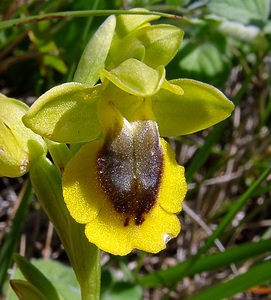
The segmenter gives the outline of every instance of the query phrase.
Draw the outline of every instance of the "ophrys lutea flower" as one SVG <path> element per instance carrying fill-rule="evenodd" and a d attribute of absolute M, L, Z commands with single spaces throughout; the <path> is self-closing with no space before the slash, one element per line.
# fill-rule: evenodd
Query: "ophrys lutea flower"
<path fill-rule="evenodd" d="M 234 105 L 218 90 L 206 84 L 188 79 L 166 80 L 164 63 L 168 63 L 174 55 L 182 38 L 181 30 L 168 26 L 152 27 L 146 23 L 146 17 L 137 19 L 133 15 L 134 19 L 124 18 L 125 22 L 118 22 L 115 34 L 114 18 L 109 19 L 100 31 L 104 33 L 110 27 L 111 38 L 108 43 L 108 52 L 104 51 L 94 73 L 85 72 L 83 62 L 78 69 L 84 70 L 75 76 L 84 84 L 75 82 L 64 84 L 54 88 L 42 95 L 25 116 L 24 121 L 33 131 L 51 140 L 70 144 L 85 143 L 66 165 L 62 180 L 64 199 L 71 215 L 79 223 L 86 224 L 85 231 L 87 238 L 101 249 L 113 254 L 124 255 L 135 249 L 156 253 L 165 248 L 167 241 L 178 234 L 180 230 L 180 223 L 176 214 L 181 210 L 182 202 L 187 190 L 183 168 L 176 163 L 173 151 L 170 146 L 161 136 L 174 136 L 191 133 L 208 127 L 228 117 Z M 165 51 L 161 56 L 157 55 L 151 60 L 157 49 L 163 49 L 162 44 L 169 45 L 169 39 L 164 31 L 172 33 L 173 49 Z M 86 82 L 97 81 L 98 73 L 102 83 L 93 87 Z M 91 44 L 95 49 L 96 56 L 100 39 L 96 35 L 97 41 Z M 134 46 L 123 51 L 124 44 L 123 40 Z M 123 61 L 120 56 L 116 58 L 118 51 L 126 56 Z M 129 20 L 135 20 L 129 28 Z"/>
<path fill-rule="evenodd" d="M 105 251 L 115 254 L 125 255 L 135 248 L 150 252 L 157 252 L 164 248 L 168 239 L 176 236 L 180 230 L 180 224 L 175 213 L 181 210 L 181 204 L 186 192 L 186 185 L 184 175 L 184 169 L 175 162 L 173 151 L 165 141 L 159 138 L 158 128 L 150 109 L 151 103 L 148 99 L 142 101 L 137 110 L 129 121 L 122 116 L 112 104 L 104 100 L 100 113 L 102 126 L 104 131 L 103 138 L 83 146 L 67 166 L 63 175 L 63 183 L 64 197 L 69 210 L 78 223 L 86 223 L 86 234 L 89 240 Z"/>

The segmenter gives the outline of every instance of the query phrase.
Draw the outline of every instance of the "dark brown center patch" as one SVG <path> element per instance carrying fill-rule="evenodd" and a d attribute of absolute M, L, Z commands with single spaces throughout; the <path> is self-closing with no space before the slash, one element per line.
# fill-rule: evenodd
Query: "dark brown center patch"
<path fill-rule="evenodd" d="M 161 178 L 163 163 L 163 159 L 157 126 L 155 122 L 151 121 L 137 121 L 130 124 L 131 128 L 128 125 L 123 127 L 119 134 L 114 138 L 111 136 L 106 137 L 104 145 L 97 157 L 97 172 L 100 183 L 107 196 L 112 203 L 115 211 L 123 215 L 124 221 L 124 226 L 128 226 L 131 220 L 137 225 L 144 223 L 144 215 L 150 211 L 156 200 Z"/>

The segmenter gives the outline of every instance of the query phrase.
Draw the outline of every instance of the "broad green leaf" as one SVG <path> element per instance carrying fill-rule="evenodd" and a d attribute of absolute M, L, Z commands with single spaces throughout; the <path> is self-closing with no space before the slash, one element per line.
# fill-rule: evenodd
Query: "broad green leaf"
<path fill-rule="evenodd" d="M 88 43 L 82 55 L 80 60 L 76 71 L 74 77 L 74 81 L 87 84 L 91 86 L 95 85 L 99 78 L 99 74 L 100 70 L 104 68 L 104 64 L 109 50 L 115 29 L 116 23 L 116 17 L 113 15 L 106 19 L 104 23 L 100 26 Z"/>
<path fill-rule="evenodd" d="M 252 23 L 258 20 L 259 21 L 267 20 L 269 15 L 270 9 L 270 4 L 269 0 L 226 0 L 228 1 L 222 0 L 211 0 L 208 4 L 209 8 L 211 12 L 222 16 L 228 19 L 239 21 L 246 24 Z"/>
<path fill-rule="evenodd" d="M 169 92 L 169 91 L 162 89 L 152 97 L 154 114 L 156 118 L 161 136 L 175 136 L 193 133 L 211 126 L 221 121 L 230 115 L 234 107 L 233 103 L 226 98 L 226 96 L 217 89 L 207 84 L 198 81 L 187 79 L 176 79 L 169 82 L 181 87 L 184 91 L 184 95 L 177 95 Z"/>
<path fill-rule="evenodd" d="M 0 98 L 0 170 L 0 176 L 17 177 L 21 176 L 27 172 L 28 172 L 31 166 L 35 160 L 46 152 L 46 147 L 45 143 L 41 137 L 37 135 L 25 126 L 22 122 L 22 118 L 29 108 L 19 100 L 8 98 L 2 95 Z"/>
<path fill-rule="evenodd" d="M 197 79 L 218 84 L 226 80 L 230 70 L 229 65 L 230 63 L 224 52 L 216 46 L 215 41 L 211 42 L 202 43 L 200 40 L 196 43 L 187 43 L 184 48 L 183 47 L 178 56 L 179 60 L 178 64 L 179 64 L 181 74 L 186 77 L 192 77 Z"/>
<path fill-rule="evenodd" d="M 36 259 L 30 261 L 35 266 L 53 283 L 62 299 L 69 300 L 69 299 L 76 300 L 81 299 L 80 294 L 80 289 L 76 277 L 72 268 L 65 265 L 57 261 L 49 259 Z"/>
<path fill-rule="evenodd" d="M 160 16 L 154 15 L 119 15 L 117 18 L 117 23 L 116 30 L 117 34 L 121 36 L 125 35 L 139 27 L 147 23 L 160 18 Z M 136 9 L 131 9 L 131 11 L 145 12 L 149 11 L 148 10 L 141 8 L 134 8 Z"/>
<path fill-rule="evenodd" d="M 57 292 L 55 288 L 48 278 L 41 273 L 36 267 L 29 262 L 23 257 L 17 254 L 14 258 L 17 265 L 29 283 L 36 287 L 44 296 L 51 300 L 58 300 L 60 299 Z"/>
<path fill-rule="evenodd" d="M 259 27 L 252 25 L 245 25 L 235 21 L 229 21 L 225 20 L 220 24 L 219 29 L 222 32 L 227 36 L 230 36 L 239 40 L 242 41 L 249 43 L 258 47 L 258 49 L 263 49 L 267 47 L 268 47 L 268 42 L 265 37 L 263 32 Z"/>
<path fill-rule="evenodd" d="M 122 39 L 113 41 L 109 54 L 107 64 L 116 66 L 127 59 L 132 58 L 137 58 L 152 68 L 156 68 L 161 65 L 167 65 L 176 54 L 180 46 L 183 36 L 183 31 L 176 26 L 166 25 L 154 25 L 140 28 L 134 31 Z M 140 59 L 137 51 L 143 47 L 145 49 L 144 54 Z"/>
<path fill-rule="evenodd" d="M 48 300 L 48 298 L 41 293 L 40 292 L 36 287 L 29 283 L 23 280 L 11 280 L 10 283 L 12 287 L 12 288 L 15 292 L 20 300 Z"/>
<path fill-rule="evenodd" d="M 101 299 L 104 300 L 128 300 L 126 299 L 133 300 L 137 300 L 142 299 L 143 293 L 142 289 L 143 288 L 138 285 L 132 283 L 126 282 L 116 282 L 111 288 L 102 295 Z"/>
<path fill-rule="evenodd" d="M 66 83 L 53 88 L 41 96 L 32 106 L 23 118 L 24 124 L 38 134 L 51 140 L 64 143 L 76 143 L 89 141 L 98 137 L 101 131 L 100 125 L 98 121 L 97 112 L 97 102 L 99 98 L 97 92 L 99 87 L 92 88 L 82 84 L 73 82 L 71 83 Z"/>
<path fill-rule="evenodd" d="M 111 70 L 110 72 L 106 70 L 101 70 L 101 75 L 106 78 L 117 86 L 125 91 L 134 95 L 145 97 L 155 94 L 160 88 L 164 81 L 165 77 L 165 70 L 163 66 L 161 66 L 156 69 L 151 68 L 139 61 L 131 58 L 127 60 L 122 63 L 116 68 Z"/>
<path fill-rule="evenodd" d="M 250 269 L 245 273 L 238 276 L 228 281 L 213 286 L 202 292 L 197 295 L 191 297 L 189 300 L 206 300 L 213 299 L 211 300 L 229 299 L 236 294 L 247 291 L 249 288 L 265 283 L 271 279 L 271 259 L 264 262 L 255 266 Z"/>
<path fill-rule="evenodd" d="M 63 263 L 49 259 L 32 259 L 30 263 L 37 268 L 53 283 L 59 294 L 62 300 L 81 300 L 80 293 L 80 288 L 78 284 L 77 280 L 72 268 L 62 264 Z M 19 269 L 16 269 L 15 273 L 13 277 L 17 279 L 23 279 L 23 276 Z M 17 300 L 17 298 L 12 292 L 9 299 L 10 300 Z M 50 298 L 46 297 L 47 300 L 50 300 Z M 28 298 L 23 299 L 28 300 Z"/>

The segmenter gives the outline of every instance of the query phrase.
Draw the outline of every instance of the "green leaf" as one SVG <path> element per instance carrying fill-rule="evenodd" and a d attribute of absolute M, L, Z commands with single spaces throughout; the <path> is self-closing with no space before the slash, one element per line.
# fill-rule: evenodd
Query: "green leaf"
<path fill-rule="evenodd" d="M 54 285 L 60 295 L 61 299 L 66 300 L 81 300 L 80 293 L 80 289 L 79 285 L 72 268 L 62 264 L 60 262 L 49 259 L 32 259 L 30 263 L 40 270 Z M 18 268 L 14 273 L 14 278 L 19 279 L 23 279 L 23 276 Z M 18 298 L 11 293 L 9 300 L 15 300 Z M 46 298 L 48 300 L 50 299 L 47 296 Z M 29 298 L 24 298 L 26 300 Z"/>
<path fill-rule="evenodd" d="M 96 139 L 100 133 L 101 129 L 97 115 L 97 102 L 99 98 L 97 94 L 98 87 L 93 88 L 79 83 L 72 82 L 60 85 L 51 89 L 41 96 L 32 106 L 23 118 L 24 124 L 38 134 L 51 140 L 64 143 L 77 143 L 84 142 Z"/>
<path fill-rule="evenodd" d="M 101 300 L 127 300 L 125 299 L 134 300 L 138 300 L 143 299 L 143 291 L 142 286 L 137 283 L 133 282 L 132 278 L 129 279 L 132 281 L 123 281 L 126 280 L 120 281 L 116 273 L 105 268 L 103 268 L 101 276 Z"/>
<path fill-rule="evenodd" d="M 263 31 L 258 27 L 253 25 L 245 25 L 235 21 L 229 21 L 225 20 L 220 24 L 219 29 L 224 34 L 227 36 L 230 36 L 241 41 L 257 46 L 258 49 L 264 49 L 268 47 L 268 42 L 264 35 Z"/>
<path fill-rule="evenodd" d="M 104 23 L 100 26 L 88 43 L 82 55 L 80 60 L 76 71 L 74 77 L 74 81 L 82 83 L 88 84 L 92 87 L 97 82 L 99 78 L 99 74 L 100 70 L 104 68 L 104 64 L 109 50 L 115 29 L 116 23 L 116 17 L 113 15 L 106 19 Z"/>
<path fill-rule="evenodd" d="M 246 291 L 250 288 L 257 285 L 262 284 L 271 279 L 271 259 L 260 264 L 255 266 L 250 269 L 245 273 L 238 276 L 226 282 L 218 284 L 202 292 L 197 295 L 191 297 L 189 300 L 207 300 L 211 299 L 213 300 L 228 299 L 238 293 Z"/>
<path fill-rule="evenodd" d="M 142 287 L 139 286 L 132 283 L 126 282 L 117 282 L 111 287 L 112 288 L 102 295 L 101 299 L 104 300 L 128 300 L 126 299 L 133 300 L 138 300 L 142 299 L 143 294 Z"/>
<path fill-rule="evenodd" d="M 239 21 L 243 23 L 248 24 L 258 21 L 267 20 L 269 15 L 270 9 L 270 5 L 269 0 L 237 0 L 239 1 L 233 0 L 211 0 L 208 4 L 209 8 L 212 13 L 217 14 L 224 17 L 228 19 Z"/>
<path fill-rule="evenodd" d="M 156 69 L 151 68 L 139 61 L 132 58 L 127 60 L 122 63 L 116 68 L 110 71 L 102 70 L 101 75 L 106 78 L 117 86 L 125 91 L 134 95 L 145 97 L 150 96 L 156 93 L 160 88 L 164 81 L 165 77 L 165 70 L 163 66 L 161 66 Z"/>
<path fill-rule="evenodd" d="M 36 287 L 29 283 L 23 280 L 11 280 L 10 283 L 12 287 L 12 288 L 15 292 L 20 300 L 47 300 L 48 298 L 40 293 L 40 292 Z"/>
<path fill-rule="evenodd" d="M 8 98 L 1 94 L 0 103 L 1 108 L 0 113 L 0 176 L 14 177 L 18 177 L 28 172 L 31 166 L 35 160 L 46 152 L 46 147 L 45 143 L 41 137 L 37 135 L 27 128 L 26 128 L 21 119 L 28 110 L 28 106 L 16 99 Z"/>
<path fill-rule="evenodd" d="M 226 98 L 226 96 L 217 89 L 207 84 L 198 81 L 187 79 L 176 79 L 169 82 L 181 87 L 184 91 L 184 95 L 178 95 L 171 93 L 166 90 L 161 89 L 157 94 L 152 97 L 154 114 L 156 118 L 161 136 L 175 136 L 193 133 L 211 126 L 221 121 L 229 116 L 234 108 L 233 103 Z"/>
<path fill-rule="evenodd" d="M 121 36 L 125 35 L 139 27 L 147 23 L 160 18 L 160 16 L 149 14 L 151 15 L 119 15 L 117 18 L 117 25 L 116 30 L 117 34 Z M 129 11 L 131 11 L 137 12 L 135 11 L 142 12 L 148 12 L 148 10 L 141 8 L 136 8 Z"/>
<path fill-rule="evenodd" d="M 60 262 L 49 259 L 36 259 L 30 261 L 34 265 L 53 283 L 62 299 L 69 300 L 69 299 L 76 300 L 81 300 L 80 293 L 80 289 L 76 277 L 72 268 L 64 265 Z"/>
<path fill-rule="evenodd" d="M 47 298 L 51 300 L 58 300 L 60 299 L 56 290 L 52 283 L 34 266 L 23 257 L 17 254 L 14 258 L 17 265 L 23 274 L 25 278 L 31 284 L 37 288 L 45 298 Z"/>
<path fill-rule="evenodd" d="M 154 25 L 152 26 L 143 27 L 134 31 L 122 39 L 117 39 L 113 40 L 111 50 L 110 48 L 107 64 L 110 68 L 111 65 L 116 66 L 127 59 L 132 58 L 137 58 L 152 68 L 156 68 L 161 65 L 167 65 L 172 59 L 178 51 L 184 34 L 182 30 L 175 26 L 167 25 Z M 144 48 L 144 56 L 139 56 L 139 49 Z M 141 49 L 141 55 L 143 54 Z"/>
<path fill-rule="evenodd" d="M 219 84 L 227 79 L 229 72 L 229 65 L 230 63 L 224 52 L 215 45 L 220 41 L 214 42 L 205 42 L 199 41 L 196 43 L 187 43 L 178 55 L 179 59 L 178 65 L 179 65 L 181 74 L 186 77 L 192 77 L 196 79 L 214 83 L 215 84 Z"/>

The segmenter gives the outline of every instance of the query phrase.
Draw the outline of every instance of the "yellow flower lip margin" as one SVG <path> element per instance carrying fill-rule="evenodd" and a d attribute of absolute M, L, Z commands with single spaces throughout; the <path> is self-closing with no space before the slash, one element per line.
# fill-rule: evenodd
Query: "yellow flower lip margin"
<path fill-rule="evenodd" d="M 165 248 L 168 237 L 172 238 L 177 236 L 180 230 L 180 222 L 175 214 L 181 210 L 181 203 L 186 193 L 187 189 L 184 174 L 184 168 L 180 166 L 175 162 L 173 149 L 162 139 L 160 139 L 164 161 L 162 177 L 156 201 L 154 206 L 146 216 L 145 221 L 140 225 L 136 225 L 132 223 L 127 226 L 123 226 L 123 216 L 115 211 L 98 181 L 96 169 L 96 163 L 97 154 L 103 145 L 104 140 L 99 140 L 91 142 L 81 148 L 79 152 L 71 159 L 64 170 L 62 182 L 64 199 L 73 218 L 79 223 L 86 224 L 85 233 L 90 242 L 94 243 L 101 249 L 115 255 L 125 255 L 129 253 L 134 249 L 139 249 L 147 252 L 156 253 Z"/>

